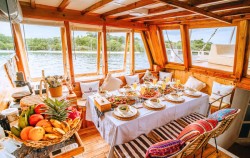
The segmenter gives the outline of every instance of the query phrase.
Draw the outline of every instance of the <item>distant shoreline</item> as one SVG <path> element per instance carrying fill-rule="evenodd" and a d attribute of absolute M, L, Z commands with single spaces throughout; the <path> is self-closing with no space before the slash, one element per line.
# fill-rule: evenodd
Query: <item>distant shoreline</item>
<path fill-rule="evenodd" d="M 48 51 L 41 50 L 37 51 L 27 51 L 30 53 L 44 53 L 59 54 L 63 52 L 61 51 Z M 73 53 L 80 54 L 95 54 L 98 52 L 96 51 L 73 51 Z M 0 50 L 0 54 L 6 54 L 13 53 L 13 51 L 5 50 Z M 109 52 L 108 50 L 108 54 L 124 54 L 124 51 L 114 52 Z M 134 52 L 137 54 L 141 53 L 143 52 Z M 128 52 L 127 52 L 128 54 L 130 53 Z"/>

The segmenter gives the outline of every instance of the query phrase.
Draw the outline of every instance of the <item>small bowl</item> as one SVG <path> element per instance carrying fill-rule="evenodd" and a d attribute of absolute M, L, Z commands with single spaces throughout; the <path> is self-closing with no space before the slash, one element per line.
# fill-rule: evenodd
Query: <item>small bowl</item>
<path fill-rule="evenodd" d="M 118 106 L 118 110 L 123 114 L 129 113 L 128 112 L 130 107 L 128 106 L 130 105 L 124 104 Z"/>
<path fill-rule="evenodd" d="M 161 101 L 159 99 L 155 98 L 154 99 L 150 99 L 150 102 L 153 104 L 157 104 Z"/>
<path fill-rule="evenodd" d="M 177 93 L 174 93 L 170 94 L 173 99 L 177 100 L 179 97 Z"/>

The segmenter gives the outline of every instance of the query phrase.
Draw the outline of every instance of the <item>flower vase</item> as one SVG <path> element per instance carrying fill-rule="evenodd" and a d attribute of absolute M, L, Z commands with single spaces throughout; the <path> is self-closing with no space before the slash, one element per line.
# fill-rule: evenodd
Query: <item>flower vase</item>
<path fill-rule="evenodd" d="M 49 89 L 51 97 L 58 97 L 62 96 L 62 86 L 58 86 L 60 87 L 53 88 L 49 87 Z"/>

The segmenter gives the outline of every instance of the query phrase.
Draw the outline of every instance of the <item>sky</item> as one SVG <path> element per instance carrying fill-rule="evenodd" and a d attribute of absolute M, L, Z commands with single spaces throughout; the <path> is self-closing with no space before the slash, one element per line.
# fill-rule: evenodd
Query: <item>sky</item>
<path fill-rule="evenodd" d="M 32 25 L 26 25 L 28 24 L 24 25 L 25 35 L 26 38 L 45 38 L 60 37 L 60 31 L 59 27 L 46 26 Z M 233 27 L 226 27 L 222 28 L 219 28 L 215 35 L 214 36 L 211 40 L 212 43 L 221 44 L 228 44 L 232 33 Z M 203 38 L 205 42 L 208 40 L 213 33 L 215 29 L 216 28 L 206 28 L 204 29 L 192 29 L 191 38 L 191 40 L 199 39 Z M 180 36 L 180 31 L 178 30 L 168 30 L 167 32 L 171 41 L 175 42 L 180 41 L 181 37 Z M 0 33 L 9 36 L 11 35 L 10 25 L 6 22 L 0 22 Z M 75 31 L 74 36 L 80 35 L 82 36 L 86 33 Z M 235 41 L 235 36 L 236 32 L 235 30 L 234 37 L 232 43 L 236 42 Z M 166 33 L 165 31 L 164 34 L 164 39 L 167 40 Z M 23 29 L 23 25 L 21 25 L 21 29 Z M 119 32 L 115 34 L 119 35 Z M 120 35 L 125 35 L 121 33 Z"/>
<path fill-rule="evenodd" d="M 222 27 L 218 29 L 216 33 L 212 38 L 210 41 L 210 42 L 218 44 L 229 44 L 230 38 L 234 27 Z M 204 28 L 200 29 L 192 29 L 191 36 L 190 40 L 205 39 L 202 41 L 206 42 L 211 36 L 214 32 L 216 28 Z M 169 30 L 167 31 L 170 41 L 176 42 L 181 40 L 180 31 L 181 30 Z M 236 30 L 235 30 L 233 38 L 232 43 L 235 43 L 235 40 Z M 167 39 L 166 30 L 165 32 L 164 30 L 164 36 L 165 42 Z"/>

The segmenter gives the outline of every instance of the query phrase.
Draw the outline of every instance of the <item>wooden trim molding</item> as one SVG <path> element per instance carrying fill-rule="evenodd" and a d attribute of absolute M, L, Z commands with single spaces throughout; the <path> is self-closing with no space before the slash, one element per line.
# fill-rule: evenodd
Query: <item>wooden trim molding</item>
<path fill-rule="evenodd" d="M 102 40 L 101 42 L 102 34 L 101 32 L 98 32 L 98 37 L 97 35 L 98 40 L 97 49 L 97 73 L 99 76 L 100 72 L 100 65 L 101 51 L 102 44 L 101 46 L 101 44 Z"/>
<path fill-rule="evenodd" d="M 65 27 L 61 27 L 60 32 L 61 30 L 61 37 L 62 47 L 63 61 L 64 75 L 68 76 L 71 74 L 68 74 L 68 61 L 67 48 L 67 44 L 66 31 Z"/>
<path fill-rule="evenodd" d="M 189 30 L 187 26 L 188 25 L 180 25 L 181 38 L 182 44 L 183 56 L 185 69 L 188 70 L 191 64 L 191 57 L 192 59 L 191 55 L 190 40 Z"/>
<path fill-rule="evenodd" d="M 130 34 L 130 74 L 134 74 L 135 72 L 135 59 L 134 44 L 134 30 L 132 30 Z"/>
<path fill-rule="evenodd" d="M 145 33 L 146 35 L 145 31 L 142 31 L 140 32 L 141 36 L 145 49 L 147 56 L 150 66 L 150 70 L 153 70 L 153 60 L 152 55 L 150 50 L 148 40 L 147 42 L 146 37 Z"/>
<path fill-rule="evenodd" d="M 71 82 L 74 83 L 75 83 L 74 69 L 73 60 L 72 47 L 72 43 L 71 30 L 70 26 L 69 21 L 64 21 L 64 24 L 66 32 L 66 37 L 68 56 L 69 64 L 70 72 Z"/>
<path fill-rule="evenodd" d="M 237 80 L 241 80 L 242 75 L 243 73 L 244 61 L 246 46 L 247 37 L 248 29 L 248 20 L 243 20 L 239 22 L 238 30 L 237 35 L 237 41 L 236 43 L 237 47 L 235 55 L 235 61 L 236 61 L 234 65 L 235 69 L 235 76 Z"/>
<path fill-rule="evenodd" d="M 124 72 L 126 72 L 127 58 L 127 56 L 129 45 L 130 33 L 126 33 L 126 37 L 125 41 L 126 39 L 125 43 L 126 41 L 125 46 L 124 55 L 123 68 Z"/>
<path fill-rule="evenodd" d="M 107 47 L 107 35 L 106 37 L 107 33 L 106 35 L 107 32 L 106 27 L 106 23 L 103 24 L 102 33 L 102 54 L 103 52 L 102 57 L 103 62 L 102 67 L 103 65 L 102 70 L 102 71 L 105 76 L 105 78 L 108 73 L 108 62 Z"/>
<path fill-rule="evenodd" d="M 63 0 L 60 4 L 57 9 L 58 11 L 62 11 L 70 4 L 71 0 Z"/>

